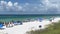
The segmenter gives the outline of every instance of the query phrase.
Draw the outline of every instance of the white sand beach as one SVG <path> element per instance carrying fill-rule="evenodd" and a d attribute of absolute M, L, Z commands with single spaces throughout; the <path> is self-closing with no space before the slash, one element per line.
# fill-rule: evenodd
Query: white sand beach
<path fill-rule="evenodd" d="M 5 29 L 4 30 L 0 30 L 1 33 L 0 34 L 26 34 L 27 30 L 28 31 L 34 30 L 32 31 L 40 29 L 39 26 L 40 25 L 42 25 L 41 29 L 44 29 L 45 27 L 45 25 L 51 24 L 53 22 L 58 22 L 60 19 L 58 16 L 56 19 L 55 17 L 54 21 L 53 19 L 51 23 L 49 20 L 43 20 L 42 22 L 36 21 L 23 23 L 23 25 L 19 25 L 9 28 L 7 28 L 4 26 Z"/>

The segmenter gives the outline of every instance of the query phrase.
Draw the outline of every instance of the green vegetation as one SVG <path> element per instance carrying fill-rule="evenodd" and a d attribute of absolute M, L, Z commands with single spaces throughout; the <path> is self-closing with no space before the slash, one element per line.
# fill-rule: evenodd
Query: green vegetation
<path fill-rule="evenodd" d="M 46 28 L 42 30 L 43 29 L 39 30 L 27 32 L 29 34 L 60 34 L 60 20 L 58 23 L 54 23 L 52 26 L 51 24 Z"/>

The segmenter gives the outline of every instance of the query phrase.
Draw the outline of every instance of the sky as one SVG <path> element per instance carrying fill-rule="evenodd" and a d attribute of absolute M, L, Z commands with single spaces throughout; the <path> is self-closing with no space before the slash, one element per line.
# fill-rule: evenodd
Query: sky
<path fill-rule="evenodd" d="M 60 14 L 60 0 L 0 0 L 0 14 Z"/>

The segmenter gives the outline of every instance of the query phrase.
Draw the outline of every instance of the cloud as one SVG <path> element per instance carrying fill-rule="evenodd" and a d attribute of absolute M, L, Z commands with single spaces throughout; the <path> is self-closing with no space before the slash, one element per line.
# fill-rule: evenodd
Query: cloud
<path fill-rule="evenodd" d="M 52 14 L 56 14 L 60 13 L 60 0 L 42 0 L 42 3 L 46 9 L 47 12 L 45 13 Z"/>
<path fill-rule="evenodd" d="M 17 2 L 13 3 L 10 1 L 8 2 L 4 1 L 0 1 L 0 11 L 18 11 L 22 10 L 22 6 L 20 6 Z"/>
<path fill-rule="evenodd" d="M 10 1 L 8 2 L 4 1 L 0 1 L 0 11 L 36 11 L 34 10 L 38 11 L 38 9 L 41 9 L 39 10 L 43 9 L 41 8 L 42 9 L 38 8 L 40 6 L 41 7 L 41 5 L 35 4 L 37 5 L 34 4 L 26 3 L 22 5 L 17 2 L 14 2 L 14 3 Z"/>
<path fill-rule="evenodd" d="M 60 13 L 60 0 L 38 0 L 41 2 L 38 4 L 34 4 L 30 3 L 32 4 L 25 2 L 27 3 L 21 4 L 23 3 L 14 2 L 14 3 L 10 1 L 9 2 L 5 1 L 0 1 L 0 11 L 16 11 L 28 13 L 33 13 L 31 12 L 35 13 L 34 12 L 36 13 L 45 14 L 49 13 L 47 14 L 51 14 L 55 13 L 53 14 Z"/>
<path fill-rule="evenodd" d="M 12 5 L 13 7 L 13 4 L 10 0 L 7 5 L 11 7 Z"/>

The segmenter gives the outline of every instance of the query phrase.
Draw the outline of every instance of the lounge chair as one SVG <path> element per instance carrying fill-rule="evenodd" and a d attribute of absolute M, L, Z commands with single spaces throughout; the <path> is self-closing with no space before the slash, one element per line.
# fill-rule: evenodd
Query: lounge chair
<path fill-rule="evenodd" d="M 24 24 L 20 21 L 16 21 L 18 22 L 13 22 L 15 26 L 16 25 L 20 25 Z"/>

